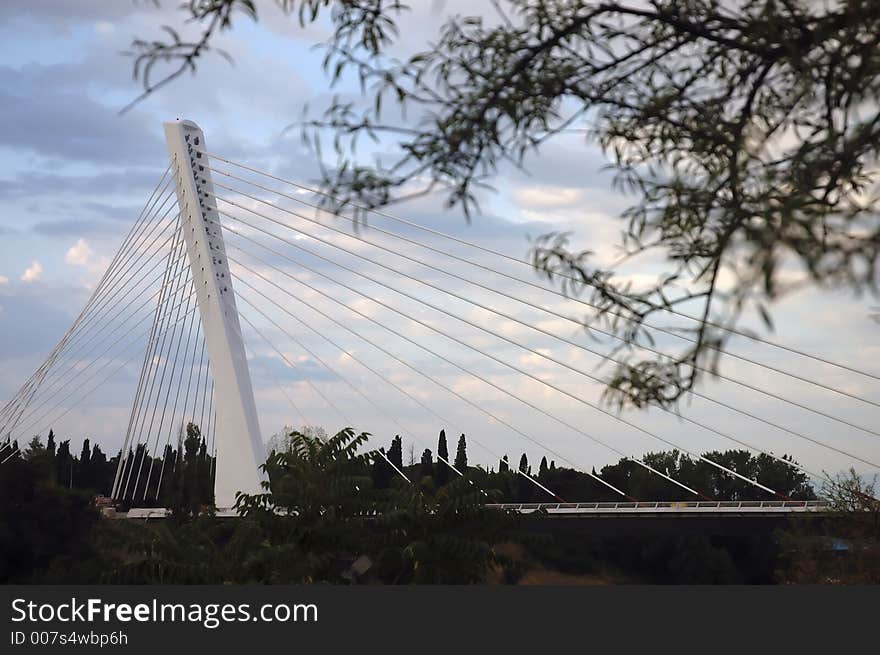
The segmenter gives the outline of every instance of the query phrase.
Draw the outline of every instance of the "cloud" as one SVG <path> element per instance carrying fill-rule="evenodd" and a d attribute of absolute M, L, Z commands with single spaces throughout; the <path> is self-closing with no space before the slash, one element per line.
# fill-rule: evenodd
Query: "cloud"
<path fill-rule="evenodd" d="M 11 200 L 16 199 L 30 199 L 50 189 L 54 195 L 79 196 L 86 194 L 102 198 L 110 196 L 145 199 L 161 175 L 155 162 L 150 166 L 105 170 L 97 173 L 81 174 L 50 172 L 44 166 L 37 170 L 20 171 L 13 179 L 0 180 L 0 198 Z M 103 202 L 92 201 L 96 206 L 90 208 L 96 211 L 107 212 L 111 207 L 115 210 L 121 209 Z M 95 159 L 91 164 L 101 165 L 100 159 Z"/>
<path fill-rule="evenodd" d="M 155 123 L 149 122 L 143 113 L 135 112 L 124 117 L 117 116 L 116 110 L 76 90 L 76 80 L 81 85 L 87 84 L 88 68 L 63 64 L 44 66 L 30 64 L 18 70 L 0 65 L 0 118 L 6 127 L 0 137 L 0 145 L 40 155 L 73 161 L 100 162 L 114 165 L 161 161 L 163 154 Z"/>
<path fill-rule="evenodd" d="M 514 200 L 522 206 L 533 208 L 546 208 L 569 207 L 581 203 L 584 195 L 584 190 L 579 188 L 563 187 L 529 186 L 516 189 L 513 193 Z"/>
<path fill-rule="evenodd" d="M 84 267 L 88 265 L 93 254 L 92 250 L 88 243 L 85 239 L 81 238 L 67 251 L 65 258 L 65 262 L 71 265 Z"/>
<path fill-rule="evenodd" d="M 46 23 L 55 28 L 62 28 L 67 34 L 71 26 L 81 23 L 96 21 L 108 22 L 114 20 L 120 20 L 132 15 L 143 13 L 148 14 L 157 13 L 157 7 L 152 2 L 107 2 L 103 0 L 79 0 L 75 3 L 59 2 L 55 0 L 5 0 L 0 5 L 0 16 L 3 20 L 20 19 L 30 24 L 35 16 L 39 16 Z"/>
<path fill-rule="evenodd" d="M 62 237 L 66 238 L 86 234 L 92 236 L 115 235 L 120 232 L 119 226 L 106 221 L 68 220 L 40 222 L 33 225 L 32 230 L 38 234 L 49 237 Z"/>
<path fill-rule="evenodd" d="M 295 369 L 277 356 L 257 355 L 248 360 L 249 368 L 257 386 L 273 388 L 282 383 L 298 382 L 308 380 L 334 380 L 334 375 L 312 360 L 300 357 L 289 357 L 297 364 Z"/>
<path fill-rule="evenodd" d="M 0 285 L 4 285 L 8 284 L 9 280 L 8 277 L 0 275 Z"/>
<path fill-rule="evenodd" d="M 107 21 L 98 21 L 95 25 L 95 30 L 98 34 L 103 35 L 109 35 L 114 33 L 115 29 L 113 24 Z"/>
<path fill-rule="evenodd" d="M 38 281 L 41 277 L 43 270 L 41 263 L 37 260 L 33 260 L 31 266 L 26 269 L 21 276 L 21 280 L 28 283 Z"/>

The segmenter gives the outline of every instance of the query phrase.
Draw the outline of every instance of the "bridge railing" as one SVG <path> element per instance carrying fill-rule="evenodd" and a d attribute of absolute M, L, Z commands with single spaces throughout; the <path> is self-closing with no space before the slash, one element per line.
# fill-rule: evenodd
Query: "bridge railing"
<path fill-rule="evenodd" d="M 664 501 L 642 502 L 591 502 L 569 503 L 509 503 L 489 504 L 491 508 L 524 512 L 532 512 L 541 510 L 554 511 L 586 511 L 667 510 L 764 510 L 779 509 L 793 511 L 823 511 L 829 509 L 829 504 L 825 501 L 819 500 L 797 501 L 769 500 L 757 500 L 753 501 Z"/>

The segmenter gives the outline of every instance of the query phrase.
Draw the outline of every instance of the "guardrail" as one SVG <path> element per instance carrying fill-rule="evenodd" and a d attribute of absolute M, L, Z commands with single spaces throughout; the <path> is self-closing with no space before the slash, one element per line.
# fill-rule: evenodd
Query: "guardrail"
<path fill-rule="evenodd" d="M 572 503 L 511 503 L 487 504 L 489 508 L 518 512 L 526 514 L 543 510 L 550 514 L 619 515 L 636 514 L 763 514 L 826 512 L 830 510 L 830 505 L 825 501 L 669 501 L 647 502 L 594 502 Z M 146 520 L 167 518 L 171 512 L 164 508 L 132 508 L 126 513 L 108 512 L 108 517 Z M 234 510 L 217 511 L 216 516 L 222 518 L 239 516 Z"/>
<path fill-rule="evenodd" d="M 668 514 L 685 513 L 704 514 L 721 513 L 771 513 L 828 512 L 831 506 L 825 501 L 780 501 L 677 501 L 641 502 L 596 502 L 574 503 L 503 503 L 486 505 L 491 508 L 528 513 L 544 510 L 551 514 L 645 514 L 659 513 Z"/>

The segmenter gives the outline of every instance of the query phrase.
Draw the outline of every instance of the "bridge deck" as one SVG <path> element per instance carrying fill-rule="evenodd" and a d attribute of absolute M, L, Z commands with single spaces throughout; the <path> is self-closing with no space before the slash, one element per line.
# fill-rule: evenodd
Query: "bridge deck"
<path fill-rule="evenodd" d="M 647 517 L 668 516 L 776 516 L 803 513 L 825 513 L 830 511 L 830 505 L 824 501 L 701 501 L 683 502 L 619 502 L 551 503 L 512 503 L 488 504 L 489 508 L 532 514 L 542 510 L 551 516 L 581 516 L 606 517 L 643 516 Z M 113 518 L 146 519 L 167 518 L 171 511 L 164 508 L 132 508 L 126 513 L 113 513 Z M 223 518 L 238 516 L 233 510 L 217 511 L 216 516 Z"/>
<path fill-rule="evenodd" d="M 777 515 L 799 513 L 822 513 L 830 511 L 830 505 L 824 501 L 781 501 L 694 501 L 672 502 L 599 502 L 577 503 L 505 503 L 488 505 L 489 507 L 529 514 L 544 510 L 548 515 L 597 516 L 673 516 L 726 515 L 730 516 L 743 515 Z"/>

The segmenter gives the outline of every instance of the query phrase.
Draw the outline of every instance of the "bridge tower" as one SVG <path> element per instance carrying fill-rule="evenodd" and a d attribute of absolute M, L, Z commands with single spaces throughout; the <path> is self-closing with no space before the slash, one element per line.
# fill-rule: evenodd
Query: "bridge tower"
<path fill-rule="evenodd" d="M 219 216 L 212 200 L 214 192 L 210 171 L 208 167 L 204 134 L 196 124 L 187 120 L 164 123 L 166 142 L 170 158 L 189 264 L 191 268 L 205 342 L 213 371 L 216 415 L 216 453 L 215 504 L 219 511 L 234 506 L 236 492 L 255 493 L 262 491 L 260 483 L 264 478 L 258 467 L 265 461 L 265 455 L 250 375 L 245 354 L 239 319 Z"/>

